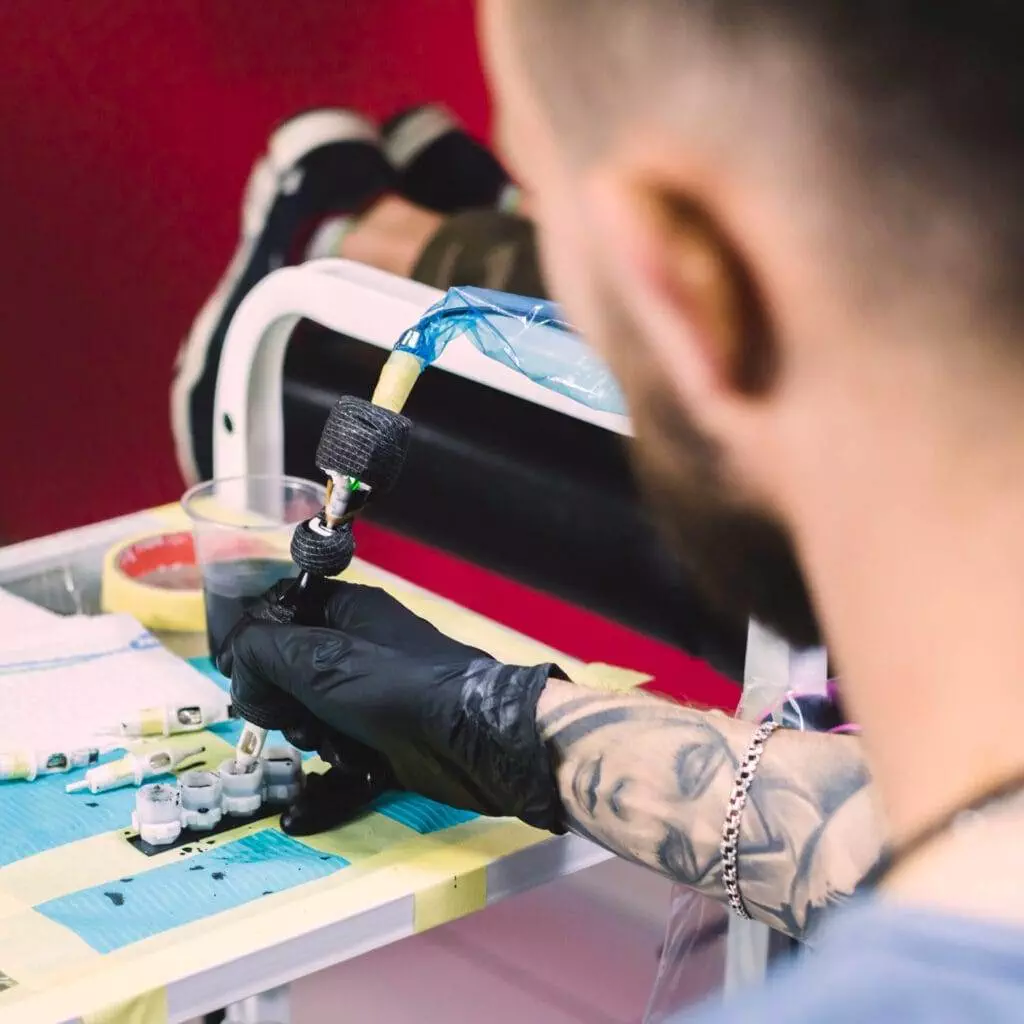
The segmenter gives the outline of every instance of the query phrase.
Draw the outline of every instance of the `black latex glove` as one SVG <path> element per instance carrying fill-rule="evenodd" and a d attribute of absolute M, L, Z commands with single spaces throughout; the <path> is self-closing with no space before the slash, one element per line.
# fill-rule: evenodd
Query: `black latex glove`
<path fill-rule="evenodd" d="M 453 806 L 493 816 L 515 816 L 537 827 L 564 832 L 563 813 L 548 752 L 536 729 L 536 705 L 548 677 L 566 677 L 553 665 L 525 667 L 503 665 L 480 651 L 453 641 L 379 589 L 320 580 L 288 623 L 276 609 L 283 585 L 273 588 L 233 632 L 217 664 L 232 678 L 232 702 L 241 716 L 259 726 L 282 729 L 297 745 L 321 751 L 331 763 L 370 765 L 382 757 L 396 785 Z"/>

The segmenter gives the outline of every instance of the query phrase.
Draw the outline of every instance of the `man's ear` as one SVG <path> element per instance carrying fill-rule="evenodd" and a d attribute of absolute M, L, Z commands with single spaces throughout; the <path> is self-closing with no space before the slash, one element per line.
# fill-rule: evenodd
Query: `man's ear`
<path fill-rule="evenodd" d="M 698 402 L 714 394 L 752 397 L 765 392 L 772 382 L 776 357 L 767 314 L 751 273 L 733 243 L 710 216 L 692 197 L 674 190 L 656 178 L 596 173 L 589 186 L 595 231 L 609 268 L 651 344 L 659 347 L 664 366 L 674 368 L 675 383 L 686 402 Z"/>

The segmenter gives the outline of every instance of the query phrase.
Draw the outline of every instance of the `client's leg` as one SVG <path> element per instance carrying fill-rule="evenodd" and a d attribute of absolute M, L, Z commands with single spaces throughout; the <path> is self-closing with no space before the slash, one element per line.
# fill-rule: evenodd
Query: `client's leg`
<path fill-rule="evenodd" d="M 521 217 L 489 208 L 446 215 L 394 194 L 399 190 L 427 198 L 436 209 L 449 205 L 460 210 L 482 200 L 510 202 L 515 193 L 494 157 L 455 122 L 422 114 L 436 108 L 419 108 L 388 128 L 383 144 L 399 166 L 393 169 L 381 149 L 375 128 L 360 116 L 342 110 L 317 110 L 292 118 L 270 137 L 267 153 L 253 168 L 242 204 L 242 225 L 238 249 L 216 289 L 199 314 L 178 356 L 172 388 L 172 424 L 180 468 L 187 482 L 212 476 L 213 406 L 217 372 L 228 325 L 247 292 L 275 268 L 313 258 L 341 255 L 440 288 L 472 285 L 540 297 L 546 296 L 538 265 L 532 224 Z"/>
<path fill-rule="evenodd" d="M 359 261 L 444 289 L 454 286 L 475 286 L 545 298 L 547 293 L 541 278 L 532 223 L 518 216 L 487 210 L 469 211 L 445 218 L 396 197 L 387 197 L 379 202 L 339 237 L 334 254 Z"/>
<path fill-rule="evenodd" d="M 384 124 L 381 131 L 383 149 L 398 178 L 397 191 L 415 204 L 437 212 L 449 214 L 471 209 L 506 209 L 508 204 L 514 203 L 517 192 L 501 164 L 486 146 L 472 136 L 461 122 L 443 105 L 427 104 L 402 112 Z"/>
<path fill-rule="evenodd" d="M 323 109 L 300 114 L 281 125 L 269 139 L 265 155 L 254 165 L 243 196 L 239 244 L 219 283 L 196 318 L 178 354 L 171 392 L 172 424 L 179 465 L 186 480 L 206 479 L 212 475 L 212 418 L 216 376 L 228 324 L 248 291 L 274 269 L 301 261 L 310 233 L 326 216 L 358 214 L 394 185 L 394 173 L 380 150 L 377 128 L 360 116 L 348 111 Z"/>

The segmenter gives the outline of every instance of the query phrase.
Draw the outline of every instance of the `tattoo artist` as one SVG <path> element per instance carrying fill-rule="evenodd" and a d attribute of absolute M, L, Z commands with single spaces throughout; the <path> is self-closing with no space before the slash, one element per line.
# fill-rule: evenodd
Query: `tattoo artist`
<path fill-rule="evenodd" d="M 597 695 L 575 687 L 554 665 L 508 666 L 450 640 L 379 591 L 337 583 L 325 589 L 321 618 L 300 628 L 251 624 L 223 657 L 235 692 L 251 704 L 288 698 L 303 714 L 302 741 L 335 756 L 387 765 L 397 785 L 485 814 L 512 815 L 555 833 L 568 828 L 790 933 L 801 936 L 872 869 L 871 895 L 826 917 L 816 948 L 759 991 L 705 1011 L 707 1021 L 1019 1020 L 1024 1000 L 1024 752 L 1024 657 L 1019 637 L 1024 597 L 1024 370 L 1021 363 L 1021 84 L 1012 6 L 999 0 L 944 5 L 840 0 L 686 0 L 672 4 L 649 0 L 484 0 L 481 25 L 502 151 L 530 199 L 547 280 L 575 323 L 615 369 L 633 411 L 635 470 L 672 546 L 722 607 L 761 619 L 801 645 L 825 638 L 844 676 L 844 697 L 866 740 L 764 729 L 642 695 Z M 965 712 L 980 699 L 997 712 Z"/>

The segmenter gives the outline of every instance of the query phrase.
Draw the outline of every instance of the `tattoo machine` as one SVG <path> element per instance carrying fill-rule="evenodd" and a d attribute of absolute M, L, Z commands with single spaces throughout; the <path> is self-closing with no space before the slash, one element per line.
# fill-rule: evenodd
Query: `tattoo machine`
<path fill-rule="evenodd" d="M 305 595 L 314 590 L 316 580 L 339 574 L 350 563 L 354 550 L 350 521 L 367 502 L 393 486 L 404 462 L 412 424 L 400 414 L 420 373 L 439 358 L 453 339 L 464 336 L 479 352 L 547 389 L 601 412 L 623 415 L 627 409 L 611 371 L 565 320 L 558 307 L 550 302 L 483 289 L 453 288 L 399 339 L 382 370 L 371 402 L 349 397 L 340 400 L 330 414 L 318 446 L 316 464 L 328 478 L 326 506 L 320 515 L 296 529 L 290 550 L 302 573 L 267 616 L 273 621 L 293 622 L 301 611 Z M 234 710 L 246 723 L 235 754 L 240 767 L 257 762 L 269 727 L 279 717 L 236 705 Z"/>
<path fill-rule="evenodd" d="M 388 491 L 395 484 L 407 454 L 412 424 L 399 413 L 421 368 L 418 363 L 400 360 L 397 372 L 390 359 L 370 402 L 347 395 L 334 405 L 323 430 L 316 453 L 316 466 L 327 476 L 326 503 L 319 515 L 295 528 L 290 555 L 302 572 L 267 613 L 269 620 L 284 623 L 301 620 L 304 604 L 316 604 L 317 581 L 339 575 L 348 567 L 356 551 L 351 522 L 370 500 Z M 246 722 L 236 748 L 236 764 L 244 770 L 257 763 L 266 741 L 268 728 L 282 724 L 281 709 L 235 705 L 234 712 Z"/>

